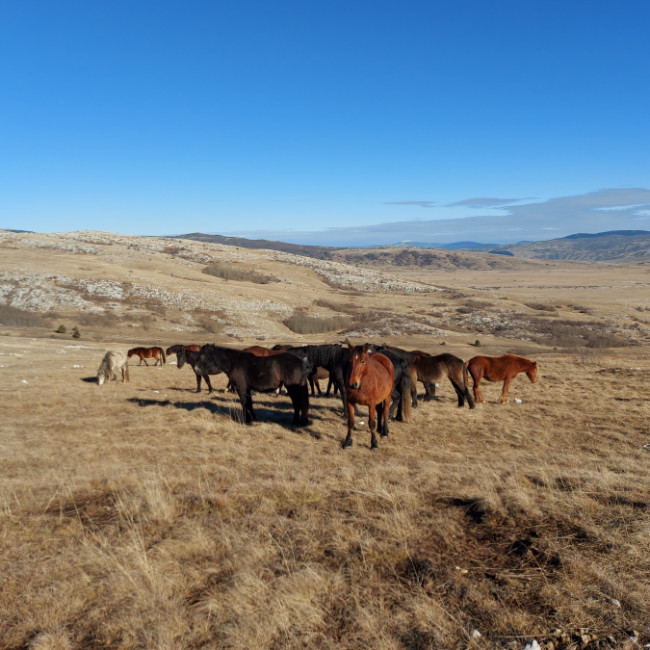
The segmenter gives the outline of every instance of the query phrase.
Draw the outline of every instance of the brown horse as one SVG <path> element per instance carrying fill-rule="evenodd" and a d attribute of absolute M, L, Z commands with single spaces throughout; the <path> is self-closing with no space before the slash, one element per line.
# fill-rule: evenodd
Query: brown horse
<path fill-rule="evenodd" d="M 467 366 L 473 380 L 474 399 L 478 403 L 486 402 L 479 389 L 481 378 L 490 381 L 504 381 L 500 400 L 502 404 L 507 402 L 509 386 L 513 378 L 522 372 L 526 373 L 531 382 L 537 382 L 537 362 L 517 355 L 507 354 L 499 357 L 477 355 L 468 361 Z"/>
<path fill-rule="evenodd" d="M 459 407 L 463 407 L 466 399 L 469 408 L 474 408 L 475 404 L 469 391 L 468 370 L 466 364 L 460 358 L 448 353 L 434 355 L 418 350 L 408 351 L 390 346 L 385 346 L 390 350 L 394 350 L 406 359 L 411 374 L 412 388 L 414 394 L 417 380 L 422 382 L 425 388 L 425 400 L 437 399 L 435 395 L 435 386 L 438 381 L 446 376 L 451 383 L 456 393 Z M 417 396 L 413 395 L 413 405 L 417 406 Z"/>
<path fill-rule="evenodd" d="M 349 351 L 349 370 L 346 378 L 347 388 L 347 402 L 348 424 L 347 437 L 342 444 L 343 448 L 351 446 L 352 442 L 351 432 L 354 427 L 354 405 L 359 404 L 369 406 L 369 426 L 371 434 L 371 449 L 378 448 L 375 431 L 377 427 L 382 437 L 388 436 L 388 426 L 389 412 L 394 382 L 394 367 L 389 358 L 380 353 L 369 354 L 369 344 L 352 347 Z"/>
<path fill-rule="evenodd" d="M 166 361 L 165 352 L 161 347 L 156 346 L 152 347 L 138 347 L 128 350 L 127 357 L 128 359 L 132 356 L 138 356 L 140 360 L 138 364 L 140 366 L 144 360 L 146 366 L 148 366 L 146 359 L 153 358 L 155 361 L 154 366 L 159 364 L 162 366 Z"/>

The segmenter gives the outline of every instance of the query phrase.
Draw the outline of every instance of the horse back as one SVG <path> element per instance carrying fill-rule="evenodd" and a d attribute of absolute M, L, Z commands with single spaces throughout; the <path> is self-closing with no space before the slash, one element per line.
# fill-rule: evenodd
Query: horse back
<path fill-rule="evenodd" d="M 521 356 L 510 354 L 506 354 L 499 357 L 495 357 L 480 355 L 473 357 L 467 364 L 468 370 L 473 377 L 481 376 L 490 381 L 500 381 L 531 369 L 535 363 Z"/>

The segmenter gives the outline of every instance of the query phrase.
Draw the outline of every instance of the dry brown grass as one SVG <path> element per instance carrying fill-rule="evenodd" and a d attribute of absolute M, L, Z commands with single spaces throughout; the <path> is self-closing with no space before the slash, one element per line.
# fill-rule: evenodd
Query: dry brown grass
<path fill-rule="evenodd" d="M 439 403 L 421 403 L 410 424 L 394 423 L 376 453 L 368 450 L 369 433 L 360 425 L 351 450 L 339 447 L 345 431 L 338 398 L 313 398 L 311 428 L 292 431 L 288 398 L 259 395 L 253 400 L 261 421 L 249 428 L 234 421 L 240 406 L 229 393 L 195 395 L 193 373 L 170 364 L 158 368 L 131 367 L 131 382 L 100 387 L 92 380 L 105 345 L 80 346 L 57 339 L 0 338 L 1 473 L 2 549 L 0 553 L 0 648 L 97 648 L 304 647 L 351 648 L 520 647 L 531 638 L 569 648 L 579 630 L 594 639 L 628 639 L 630 630 L 638 631 L 640 641 L 649 642 L 650 502 L 650 399 L 639 388 L 647 382 L 650 360 L 603 356 L 585 362 L 573 356 L 541 356 L 539 383 L 532 386 L 524 376 L 514 381 L 509 405 L 496 404 L 500 386 L 486 385 L 488 403 L 473 410 L 457 409 L 451 386 L 441 385 Z M 473 629 L 483 636 L 470 642 Z M 223 376 L 213 380 L 223 390 Z"/>
<path fill-rule="evenodd" d="M 2 250 L 5 271 L 26 278 L 33 268 L 47 268 L 72 278 L 75 274 L 161 290 L 151 294 L 156 317 L 142 326 L 113 300 L 108 321 L 84 311 L 60 310 L 54 323 L 83 324 L 80 341 L 34 325 L 2 328 L 0 353 L 0 649 L 173 648 L 522 648 L 534 638 L 545 648 L 641 647 L 650 642 L 650 398 L 647 391 L 650 350 L 642 280 L 636 267 L 586 271 L 580 266 L 527 266 L 510 270 L 444 275 L 448 292 L 418 295 L 395 293 L 334 291 L 313 272 L 261 256 L 248 264 L 283 279 L 267 285 L 226 282 L 201 273 L 210 249 L 188 244 L 184 258 L 145 254 L 152 239 L 124 243 L 96 233 L 68 246 L 106 246 L 106 251 L 61 252 L 53 244 L 24 251 L 14 238 Z M 225 324 L 217 342 L 244 347 L 256 339 L 236 340 L 228 328 L 257 329 L 266 344 L 304 340 L 280 325 L 289 313 L 313 307 L 360 316 L 390 344 L 471 358 L 478 335 L 482 354 L 520 353 L 538 360 L 541 378 L 534 386 L 522 375 L 512 383 L 508 405 L 497 404 L 501 385 L 485 384 L 486 404 L 458 410 L 451 385 L 441 383 L 438 402 L 421 402 L 410 423 L 391 423 L 391 435 L 372 453 L 367 428 L 359 422 L 352 449 L 340 449 L 346 430 L 338 398 L 312 398 L 310 428 L 292 430 L 289 398 L 254 395 L 259 422 L 249 427 L 238 423 L 239 402 L 224 390 L 225 376 L 212 377 L 216 394 L 194 393 L 195 380 L 190 368 L 131 366 L 129 382 L 99 386 L 93 381 L 104 351 L 143 345 L 209 342 L 195 324 L 199 306 Z M 541 303 L 555 306 L 557 322 L 572 320 L 577 328 L 617 325 L 615 335 L 625 338 L 629 322 L 640 344 L 618 348 L 576 346 L 571 353 L 535 342 L 525 329 Z M 445 329 L 442 322 L 470 301 L 468 317 L 509 313 L 504 330 Z M 202 297 L 200 305 L 171 304 L 172 287 Z M 417 330 L 431 317 L 433 334 Z M 433 285 L 442 279 L 433 274 L 425 279 Z"/>

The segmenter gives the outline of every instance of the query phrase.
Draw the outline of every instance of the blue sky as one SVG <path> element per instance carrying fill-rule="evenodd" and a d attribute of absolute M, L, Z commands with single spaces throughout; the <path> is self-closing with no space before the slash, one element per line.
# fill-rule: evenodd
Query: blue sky
<path fill-rule="evenodd" d="M 448 242 L 466 240 L 500 243 L 614 229 L 650 229 L 650 38 L 650 3 L 645 0 L 594 0 L 298 1 L 112 2 L 3 0 L 0 13 L 0 227 L 51 232 L 89 229 L 139 235 L 161 235 L 200 232 L 262 237 L 317 244 L 358 245 L 413 241 Z"/>

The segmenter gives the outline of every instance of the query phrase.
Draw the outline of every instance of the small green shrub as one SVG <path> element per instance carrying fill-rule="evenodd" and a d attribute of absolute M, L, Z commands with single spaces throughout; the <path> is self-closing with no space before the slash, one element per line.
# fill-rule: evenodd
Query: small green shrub
<path fill-rule="evenodd" d="M 77 339 L 81 337 L 81 334 L 77 326 L 75 325 L 73 329 L 72 338 L 73 338 Z"/>
<path fill-rule="evenodd" d="M 67 328 L 65 327 L 66 326 L 62 324 L 57 328 L 56 333 L 63 334 L 67 333 Z"/>

